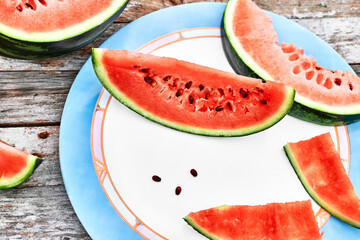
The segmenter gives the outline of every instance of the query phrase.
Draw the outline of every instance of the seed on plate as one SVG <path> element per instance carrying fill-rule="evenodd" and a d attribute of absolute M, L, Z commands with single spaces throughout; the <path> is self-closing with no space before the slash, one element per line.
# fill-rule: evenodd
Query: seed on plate
<path fill-rule="evenodd" d="M 191 169 L 190 172 L 192 175 L 192 176 L 197 177 L 198 174 L 196 170 L 195 169 Z"/>
<path fill-rule="evenodd" d="M 179 195 L 181 192 L 182 188 L 179 186 L 177 186 L 175 190 L 176 195 Z"/>
<path fill-rule="evenodd" d="M 160 182 L 161 180 L 161 178 L 159 176 L 155 175 L 153 175 L 152 178 L 152 180 L 156 182 Z"/>

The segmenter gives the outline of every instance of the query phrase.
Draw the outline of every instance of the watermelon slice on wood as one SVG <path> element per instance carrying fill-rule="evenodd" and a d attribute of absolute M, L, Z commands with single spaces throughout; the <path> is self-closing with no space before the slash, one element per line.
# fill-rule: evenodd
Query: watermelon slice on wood
<path fill-rule="evenodd" d="M 8 57 L 29 59 L 53 57 L 76 50 L 86 45 L 91 42 L 110 26 L 123 10 L 129 0 L 86 0 L 82 1 L 60 0 L 2 0 L 0 11 L 0 54 Z"/>
<path fill-rule="evenodd" d="M 143 54 L 122 50 L 93 49 L 93 65 L 96 73 L 101 83 L 112 95 L 126 106 L 147 118 L 163 125 L 179 130 L 196 134 L 216 136 L 239 136 L 246 135 L 261 131 L 273 125 L 284 117 L 293 104 L 294 90 L 280 83 L 272 82 L 264 83 L 259 79 L 254 79 L 171 58 L 154 56 L 149 54 Z"/>
<path fill-rule="evenodd" d="M 264 239 L 281 240 L 319 240 L 323 238 L 319 233 L 318 225 L 315 219 L 310 200 L 306 201 L 281 203 L 272 203 L 264 205 L 252 206 L 241 205 L 235 206 L 222 206 L 199 211 L 197 212 L 192 212 L 183 219 L 196 230 L 210 239 L 217 240 L 247 240 L 251 239 L 258 240 Z"/>
<path fill-rule="evenodd" d="M 353 186 L 345 171 L 344 167 L 330 135 L 330 133 L 319 135 L 310 139 L 293 143 L 289 143 L 283 147 L 295 171 L 303 185 L 312 198 L 323 208 L 335 217 L 357 228 L 360 228 L 360 199 L 356 194 Z"/>
<path fill-rule="evenodd" d="M 333 71 L 319 66 L 315 59 L 304 54 L 304 50 L 296 46 L 292 43 L 285 43 L 279 44 L 277 35 L 272 24 L 272 19 L 251 0 L 230 0 L 227 4 L 224 16 L 224 26 L 227 39 L 231 43 L 224 46 L 229 56 L 237 55 L 238 57 L 229 57 L 229 60 L 236 66 L 239 56 L 244 63 L 263 79 L 268 80 L 278 80 L 292 87 L 296 90 L 295 102 L 289 114 L 301 119 L 324 125 L 337 125 L 348 124 L 360 120 L 360 78 L 350 72 L 337 70 Z"/>
<path fill-rule="evenodd" d="M 39 166 L 42 161 L 43 160 L 38 157 L 30 154 L 15 148 L 5 143 L 0 141 L 0 189 L 6 189 L 14 187 L 22 183 L 29 178 L 35 169 Z"/>

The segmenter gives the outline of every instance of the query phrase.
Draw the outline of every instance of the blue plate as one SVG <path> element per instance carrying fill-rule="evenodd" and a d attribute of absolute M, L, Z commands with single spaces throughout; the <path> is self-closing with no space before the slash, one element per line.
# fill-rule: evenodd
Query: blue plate
<path fill-rule="evenodd" d="M 95 105 L 103 88 L 97 79 L 92 67 L 90 58 L 84 65 L 77 76 L 69 93 L 63 112 L 60 131 L 60 164 L 66 190 L 75 211 L 86 230 L 93 239 L 129 239 L 134 240 L 143 238 L 126 223 L 122 219 L 113 207 L 104 193 L 94 169 L 90 142 L 92 121 Z M 106 48 L 136 50 L 153 40 L 165 35 L 182 30 L 207 27 L 221 28 L 225 3 L 194 3 L 164 9 L 145 16 L 129 24 L 110 37 L 101 47 Z M 337 69 L 353 71 L 347 63 L 328 45 L 309 31 L 291 21 L 271 13 L 267 13 L 273 18 L 274 26 L 280 41 L 293 42 L 304 49 L 306 53 L 313 56 L 322 66 L 332 69 Z M 355 174 L 360 172 L 360 144 L 359 140 L 360 122 L 348 126 L 352 158 L 349 175 L 356 190 L 360 195 L 360 176 Z M 351 227 L 332 217 L 321 229 L 324 233 L 323 240 L 360 239 L 360 230 Z"/>

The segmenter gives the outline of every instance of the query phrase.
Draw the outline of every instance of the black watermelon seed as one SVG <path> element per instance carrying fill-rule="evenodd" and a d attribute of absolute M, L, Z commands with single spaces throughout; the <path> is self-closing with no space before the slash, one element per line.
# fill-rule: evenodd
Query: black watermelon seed
<path fill-rule="evenodd" d="M 240 94 L 243 98 L 247 98 L 248 94 L 248 91 L 243 89 L 244 88 L 240 88 L 239 92 Z"/>
<path fill-rule="evenodd" d="M 161 180 L 161 178 L 159 176 L 155 175 L 153 175 L 152 178 L 152 180 L 156 182 L 160 182 Z"/>
<path fill-rule="evenodd" d="M 175 190 L 176 195 L 179 195 L 181 193 L 182 189 L 180 186 L 177 186 Z"/>
<path fill-rule="evenodd" d="M 145 82 L 149 83 L 150 85 L 153 81 L 153 79 L 151 77 L 147 76 L 144 77 Z"/>
<path fill-rule="evenodd" d="M 349 87 L 352 92 L 353 88 L 352 84 L 349 84 Z"/>
<path fill-rule="evenodd" d="M 191 169 L 190 172 L 192 176 L 197 177 L 198 175 L 197 171 L 195 169 Z"/>
<path fill-rule="evenodd" d="M 192 104 L 193 104 L 195 99 L 194 99 L 193 95 L 190 95 L 189 98 L 189 103 Z"/>
<path fill-rule="evenodd" d="M 334 83 L 339 86 L 340 86 L 342 81 L 341 80 L 340 78 L 335 78 L 335 79 Z"/>
<path fill-rule="evenodd" d="M 229 102 L 227 102 L 227 106 L 230 111 L 233 111 L 233 107 L 231 103 Z"/>
<path fill-rule="evenodd" d="M 188 89 L 192 86 L 192 81 L 188 81 L 185 85 L 185 88 Z"/>
<path fill-rule="evenodd" d="M 169 75 L 165 77 L 164 76 L 163 81 L 168 82 L 166 81 L 170 80 L 171 76 Z"/>
<path fill-rule="evenodd" d="M 178 97 L 182 95 L 184 91 L 183 89 L 178 89 L 176 93 L 176 97 Z"/>
<path fill-rule="evenodd" d="M 141 72 L 145 73 L 149 73 L 149 69 L 147 68 L 143 68 L 145 69 L 141 69 Z"/>
<path fill-rule="evenodd" d="M 220 92 L 220 97 L 224 96 L 224 94 L 225 94 L 223 89 L 222 88 L 218 88 L 219 94 Z"/>
<path fill-rule="evenodd" d="M 267 100 L 263 99 L 261 100 L 261 104 L 266 105 L 268 103 Z"/>
<path fill-rule="evenodd" d="M 224 110 L 224 107 L 220 106 L 217 106 L 215 109 L 216 112 L 219 112 Z"/>
<path fill-rule="evenodd" d="M 38 136 L 40 139 L 44 139 L 48 138 L 50 134 L 46 131 L 42 132 L 41 131 L 38 135 Z"/>
<path fill-rule="evenodd" d="M 205 88 L 204 87 L 201 83 L 199 86 L 200 91 L 201 91 Z"/>
<path fill-rule="evenodd" d="M 34 9 L 32 5 L 28 3 L 25 3 L 25 5 L 33 10 Z"/>

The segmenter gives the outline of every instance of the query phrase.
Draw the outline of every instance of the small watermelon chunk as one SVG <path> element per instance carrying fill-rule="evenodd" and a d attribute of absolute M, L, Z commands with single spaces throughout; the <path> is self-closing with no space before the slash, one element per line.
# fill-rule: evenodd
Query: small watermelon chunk
<path fill-rule="evenodd" d="M 293 89 L 282 84 L 274 82 L 264 83 L 259 79 L 254 79 L 167 57 L 161 57 L 121 50 L 93 49 L 93 66 L 100 81 L 107 90 L 118 100 L 131 109 L 149 119 L 166 126 L 179 130 L 196 134 L 216 136 L 239 136 L 251 134 L 266 129 L 282 119 L 292 106 L 295 93 Z"/>
<path fill-rule="evenodd" d="M 292 87 L 296 90 L 295 102 L 289 114 L 304 120 L 324 125 L 338 125 L 349 124 L 360 120 L 360 78 L 351 72 L 337 70 L 333 71 L 322 67 L 311 57 L 304 54 L 304 50 L 296 46 L 292 43 L 284 43 L 280 44 L 272 23 L 272 19 L 251 0 L 230 0 L 227 4 L 224 16 L 224 27 L 229 44 L 225 45 L 226 52 L 232 56 L 237 54 L 237 58 L 229 58 L 235 65 L 239 58 L 259 76 L 266 80 L 278 80 Z"/>
<path fill-rule="evenodd" d="M 281 203 L 272 203 L 264 205 L 252 206 L 243 205 L 233 206 L 224 206 L 216 207 L 196 212 L 192 212 L 183 219 L 196 230 L 210 239 L 219 240 L 247 240 L 251 239 L 258 240 L 262 239 L 285 240 L 319 240 L 323 238 L 319 233 L 318 225 L 315 219 L 310 200 L 306 201 Z"/>
<path fill-rule="evenodd" d="M 0 189 L 6 189 L 14 187 L 21 184 L 28 179 L 35 169 L 39 166 L 42 161 L 39 157 L 29 154 L 0 141 Z"/>
<path fill-rule="evenodd" d="M 310 139 L 293 143 L 289 143 L 283 147 L 295 171 L 306 190 L 315 201 L 323 208 L 335 217 L 357 228 L 360 228 L 360 199 L 356 194 L 353 186 L 349 178 L 346 173 L 340 157 L 332 140 L 330 133 L 326 133 L 314 137 Z"/>

